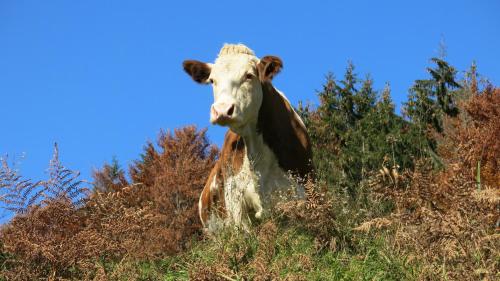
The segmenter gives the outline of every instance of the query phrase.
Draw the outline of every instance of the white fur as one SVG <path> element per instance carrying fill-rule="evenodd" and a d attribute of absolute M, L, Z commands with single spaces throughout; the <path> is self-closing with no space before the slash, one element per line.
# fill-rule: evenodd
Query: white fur
<path fill-rule="evenodd" d="M 203 225 L 204 226 L 205 226 L 204 221 L 202 215 L 203 209 L 202 198 L 202 194 L 200 194 L 199 202 L 198 203 L 198 207 L 199 217 Z"/>
<path fill-rule="evenodd" d="M 244 228 L 250 223 L 250 216 L 260 219 L 272 206 L 278 200 L 281 193 L 291 189 L 296 191 L 297 185 L 279 166 L 277 159 L 274 154 L 264 142 L 262 136 L 256 133 L 244 136 L 246 151 L 241 169 L 235 174 L 226 179 L 224 184 L 226 209 L 228 213 L 228 221 Z"/>

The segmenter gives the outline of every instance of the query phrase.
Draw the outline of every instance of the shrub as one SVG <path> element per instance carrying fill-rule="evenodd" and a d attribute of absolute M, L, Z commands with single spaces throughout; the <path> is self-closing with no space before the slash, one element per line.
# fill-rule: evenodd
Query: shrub
<path fill-rule="evenodd" d="M 8 208 L 16 206 L 18 213 L 0 232 L 0 240 L 2 244 L 2 262 L 4 278 L 17 280 L 32 280 L 42 278 L 104 279 L 109 277 L 104 269 L 111 264 L 120 264 L 125 258 L 135 265 L 134 260 L 148 260 L 174 254 L 187 248 L 200 234 L 201 228 L 196 209 L 199 194 L 216 157 L 217 150 L 208 144 L 204 131 L 197 131 L 195 127 L 186 127 L 171 133 L 160 133 L 157 149 L 151 142 L 146 147 L 142 160 L 136 161 L 131 167 L 131 184 L 126 179 L 120 169 L 111 169 L 109 165 L 93 174 L 100 187 L 90 195 L 84 192 L 83 182 L 77 179 L 77 175 L 59 164 L 57 148 L 55 152 L 49 180 L 35 183 L 24 180 L 4 162 L 1 182 L 6 190 L 4 198 L 17 200 L 5 201 Z"/>
<path fill-rule="evenodd" d="M 440 171 L 433 170 L 430 161 L 418 161 L 415 170 L 404 172 L 397 186 L 387 184 L 376 177 L 372 183 L 376 193 L 383 197 L 390 197 L 396 207 L 391 222 L 400 228 L 395 237 L 396 244 L 406 253 L 415 253 L 416 257 L 426 263 L 422 274 L 442 278 L 476 280 L 480 279 L 491 280 L 498 278 L 500 238 L 497 232 L 500 221 L 498 214 L 500 203 L 500 174 L 498 169 L 500 128 L 500 90 L 488 87 L 481 93 L 469 93 L 469 97 L 460 103 L 460 114 L 456 117 L 445 117 L 443 134 L 439 139 L 439 151 L 447 167 Z"/>

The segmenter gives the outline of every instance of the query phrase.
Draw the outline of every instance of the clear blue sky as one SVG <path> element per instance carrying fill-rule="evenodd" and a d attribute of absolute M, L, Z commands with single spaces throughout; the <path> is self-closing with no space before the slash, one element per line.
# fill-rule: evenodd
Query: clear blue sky
<path fill-rule="evenodd" d="M 103 1 L 14 1 L 2 0 L 0 6 L 0 155 L 19 156 L 25 154 L 20 169 L 29 178 L 42 179 L 51 156 L 53 143 L 58 142 L 63 163 L 73 169 L 80 170 L 86 179 L 90 179 L 90 171 L 116 156 L 124 167 L 138 157 L 146 140 L 155 140 L 160 128 L 171 129 L 190 124 L 207 127 L 211 140 L 220 144 L 225 130 L 209 125 L 209 107 L 212 100 L 211 88 L 197 85 L 182 71 L 181 64 L 187 57 L 212 62 L 223 43 L 245 43 L 260 56 L 271 54 L 281 56 L 285 65 L 284 71 L 275 79 L 275 85 L 287 95 L 294 105 L 300 100 L 317 102 L 315 90 L 320 89 L 326 73 L 332 70 L 338 77 L 342 75 L 348 60 L 353 60 L 361 77 L 369 72 L 375 80 L 375 86 L 380 90 L 386 82 L 390 82 L 394 100 L 398 103 L 405 100 L 413 80 L 426 77 L 426 69 L 432 56 L 436 56 L 440 40 L 444 37 L 447 47 L 447 59 L 460 70 L 466 70 L 475 59 L 480 73 L 488 77 L 496 84 L 500 84 L 500 5 L 498 1 L 415 1 L 409 5 L 407 1 L 303 1 L 303 5 L 295 1 Z"/>

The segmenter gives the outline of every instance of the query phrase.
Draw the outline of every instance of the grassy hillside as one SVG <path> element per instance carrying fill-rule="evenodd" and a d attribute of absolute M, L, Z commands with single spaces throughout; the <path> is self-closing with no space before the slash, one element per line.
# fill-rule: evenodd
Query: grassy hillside
<path fill-rule="evenodd" d="M 65 167 L 59 162 L 57 145 L 49 169 L 49 179 L 34 182 L 23 178 L 5 159 L 0 170 L 0 202 L 17 215 L 0 229 L 0 280 L 334 280 L 500 280 L 500 89 L 488 84 L 480 84 L 474 67 L 460 80 L 455 77 L 457 72 L 443 60 L 435 59 L 429 78 L 416 80 L 404 109 L 404 116 L 395 115 L 389 86 L 379 92 L 373 89 L 371 79 L 359 80 L 353 66 L 349 65 L 342 81 L 328 75 L 317 105 L 299 105 L 298 111 L 303 117 L 313 141 L 317 181 L 306 185 L 306 200 L 291 199 L 277 202 L 264 219 L 255 222 L 249 231 L 227 228 L 216 234 L 203 233 L 196 209 L 199 195 L 209 172 L 217 158 L 218 149 L 209 143 L 204 131 L 189 126 L 170 132 L 160 132 L 157 143 L 147 143 L 142 154 L 125 172 L 115 160 L 95 172 L 92 186 L 81 181 L 76 173 Z"/>

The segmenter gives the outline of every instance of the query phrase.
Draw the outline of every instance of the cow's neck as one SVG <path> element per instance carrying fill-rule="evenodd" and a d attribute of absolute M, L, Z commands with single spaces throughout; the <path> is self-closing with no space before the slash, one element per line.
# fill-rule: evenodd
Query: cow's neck
<path fill-rule="evenodd" d="M 247 158 L 253 162 L 259 157 L 262 153 L 264 142 L 261 134 L 258 133 L 257 128 L 257 122 L 250 122 L 243 127 L 236 130 L 232 130 L 242 137 L 246 148 L 246 154 Z"/>
<path fill-rule="evenodd" d="M 240 135 L 243 139 L 245 144 L 247 156 L 249 160 L 254 161 L 262 157 L 262 154 L 265 153 L 265 146 L 275 153 L 279 151 L 280 147 L 276 145 L 276 142 L 270 141 L 266 142 L 265 140 L 275 140 L 280 139 L 279 132 L 282 132 L 284 128 L 279 126 L 285 126 L 291 121 L 285 120 L 290 118 L 289 113 L 283 98 L 272 85 L 270 82 L 262 82 L 263 94 L 263 100 L 256 121 L 245 124 L 245 126 L 233 131 Z"/>
<path fill-rule="evenodd" d="M 272 152 L 280 167 L 285 171 L 290 171 L 294 174 L 304 178 L 312 172 L 312 154 L 309 139 L 305 128 L 302 122 L 289 103 L 273 86 L 270 82 L 262 82 L 263 98 L 256 122 L 246 124 L 245 127 L 232 130 L 243 138 L 246 149 L 246 155 L 249 160 L 255 164 L 262 162 L 270 164 L 268 156 Z"/>

